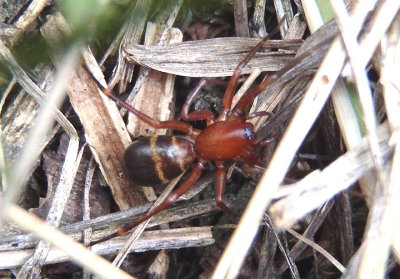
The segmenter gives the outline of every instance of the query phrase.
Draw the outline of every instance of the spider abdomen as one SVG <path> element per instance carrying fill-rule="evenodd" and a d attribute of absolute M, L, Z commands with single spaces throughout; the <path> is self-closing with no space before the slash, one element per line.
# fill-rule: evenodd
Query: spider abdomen
<path fill-rule="evenodd" d="M 253 146 L 255 138 L 254 128 L 251 123 L 243 122 L 216 122 L 202 131 L 196 139 L 195 150 L 200 157 L 210 160 L 230 160 L 240 155 L 244 149 L 248 148 Z"/>
<path fill-rule="evenodd" d="M 134 183 L 144 186 L 150 186 L 164 184 L 176 177 L 189 167 L 195 159 L 195 153 L 192 142 L 183 137 L 177 136 L 154 136 L 141 138 L 131 144 L 127 149 L 124 156 L 124 167 L 126 173 Z"/>

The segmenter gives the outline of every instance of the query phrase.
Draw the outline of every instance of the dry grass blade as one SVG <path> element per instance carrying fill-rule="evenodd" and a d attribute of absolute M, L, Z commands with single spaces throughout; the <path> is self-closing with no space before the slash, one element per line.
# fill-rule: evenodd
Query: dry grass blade
<path fill-rule="evenodd" d="M 373 195 L 372 190 L 368 192 L 369 196 L 373 200 L 369 220 L 369 224 L 365 240 L 362 247 L 353 259 L 353 263 L 350 267 L 346 279 L 355 276 L 362 278 L 380 278 L 384 276 L 385 270 L 385 261 L 388 254 L 388 249 L 391 237 L 389 232 L 393 232 L 393 227 L 388 224 L 393 224 L 395 218 L 391 212 L 396 212 L 396 209 L 390 207 L 398 203 L 396 194 L 393 194 L 394 186 L 389 185 L 385 182 L 381 187 L 376 188 Z M 375 36 L 385 34 L 370 31 L 365 38 L 361 39 L 361 46 L 364 46 L 365 55 L 360 55 L 361 50 L 357 52 L 357 57 L 362 58 L 363 62 L 359 62 L 364 67 L 372 52 L 366 49 L 372 50 L 377 42 L 380 40 L 380 36 Z M 391 22 L 392 18 L 398 10 L 398 7 L 391 3 L 391 7 L 394 9 L 390 15 L 382 12 L 389 3 L 385 1 L 379 8 L 376 18 L 376 22 L 381 20 L 380 24 L 374 24 L 374 29 L 382 28 L 383 31 L 387 28 L 388 24 L 384 24 L 383 21 Z M 381 177 L 385 177 L 389 165 L 386 159 L 384 169 Z M 320 192 L 320 195 L 316 195 L 314 201 L 323 196 Z M 322 181 L 332 181 L 332 179 L 325 179 Z M 383 156 L 377 160 L 385 160 Z M 338 176 L 337 172 L 333 172 L 334 176 Z M 354 179 L 358 177 L 352 177 L 355 173 L 349 175 Z M 375 186 L 373 179 L 371 186 Z M 380 262 L 375 262 L 378 257 Z M 378 152 L 384 152 L 387 148 Z M 398 235 L 394 231 L 392 235 Z M 366 44 L 367 41 L 373 44 Z M 386 179 L 380 181 L 383 183 Z M 307 203 L 310 201 L 302 201 Z M 304 182 L 308 181 L 305 178 Z"/>
<path fill-rule="evenodd" d="M 267 34 L 265 23 L 265 6 L 266 0 L 256 0 L 255 3 L 254 11 L 253 16 L 253 22 L 256 35 L 257 36 L 261 37 L 265 37 Z"/>
<path fill-rule="evenodd" d="M 246 0 L 235 0 L 234 3 L 234 12 L 235 32 L 237 37 L 249 37 L 249 28 L 248 19 L 247 4 Z"/>
<path fill-rule="evenodd" d="M 398 69 L 399 66 L 397 57 L 399 52 L 398 39 L 400 34 L 398 29 L 399 19 L 398 14 L 389 31 L 388 36 L 382 41 L 383 62 L 381 82 L 384 88 L 384 95 L 390 129 L 392 133 L 390 141 L 391 146 L 394 147 L 394 154 L 391 163 L 384 164 L 385 175 L 387 175 L 387 181 L 376 190 L 368 221 L 368 225 L 363 244 L 361 248 L 353 258 L 353 264 L 349 273 L 352 275 L 367 278 L 382 278 L 385 276 L 389 258 L 390 246 L 395 253 L 398 263 L 399 247 L 399 226 L 393 224 L 397 224 L 399 208 L 399 179 L 398 170 L 399 164 L 398 141 L 398 133 L 399 121 L 396 116 L 398 113 L 398 88 L 394 85 L 398 82 L 391 79 L 392 73 L 394 68 Z"/>
<path fill-rule="evenodd" d="M 392 137 L 390 142 L 395 148 L 393 159 L 392 171 L 390 175 L 390 183 L 399 186 L 399 174 L 398 170 L 399 159 L 398 150 L 400 145 L 399 138 L 399 129 L 400 125 L 399 118 L 399 88 L 400 88 L 398 79 L 395 74 L 400 66 L 399 61 L 396 57 L 399 57 L 400 48 L 399 41 L 400 32 L 399 27 L 399 17 L 398 15 L 391 28 L 387 37 L 382 44 L 382 51 L 383 59 L 381 77 L 381 82 L 384 88 L 383 93 L 384 95 L 389 127 L 392 132 Z M 397 259 L 400 259 L 400 233 L 399 235 L 400 228 L 398 225 L 398 216 L 394 216 L 390 214 L 396 215 L 400 210 L 397 208 L 400 204 L 398 200 L 398 190 L 396 193 L 392 193 L 393 207 L 388 209 L 388 214 L 392 216 L 392 221 L 390 231 L 392 231 L 392 247 Z M 397 186 L 390 186 L 391 188 Z"/>
<path fill-rule="evenodd" d="M 134 244 L 136 242 L 147 226 L 148 223 L 150 222 L 151 218 L 150 218 L 135 228 L 132 234 L 129 238 L 124 245 L 124 246 L 113 261 L 113 262 L 116 266 L 120 266 Z M 160 196 L 158 198 L 155 202 L 150 209 L 151 210 L 155 208 L 163 202 L 168 196 L 175 186 L 180 180 L 183 175 L 183 174 L 176 178 L 171 181 Z"/>
<path fill-rule="evenodd" d="M 90 208 L 89 197 L 91 185 L 92 185 L 93 177 L 95 170 L 95 162 L 93 157 L 91 157 L 85 179 L 84 197 L 83 208 L 83 221 L 87 221 L 91 219 L 90 212 Z M 92 230 L 88 228 L 88 229 L 83 230 L 83 244 L 87 246 L 90 242 Z"/>
<path fill-rule="evenodd" d="M 99 64 L 102 65 L 104 64 L 105 60 L 117 50 L 118 50 L 118 63 L 117 65 L 110 83 L 111 89 L 118 81 L 120 86 L 119 88 L 120 92 L 125 92 L 127 83 L 131 81 L 132 79 L 134 68 L 130 63 L 127 63 L 122 47 L 130 44 L 139 42 L 145 27 L 145 25 L 149 11 L 152 1 L 146 0 L 138 0 L 134 5 L 131 15 L 124 25 L 121 29 L 120 33 L 116 37 L 117 39 L 113 43 L 103 57 Z"/>
<path fill-rule="evenodd" d="M 383 184 L 385 179 L 383 172 L 383 164 L 380 159 L 381 157 L 377 135 L 375 130 L 377 125 L 376 121 L 375 110 L 373 102 L 373 98 L 364 64 L 362 62 L 361 55 L 359 57 L 360 47 L 357 41 L 358 33 L 352 27 L 352 23 L 346 10 L 344 3 L 340 1 L 331 0 L 331 5 L 336 15 L 336 18 L 344 44 L 346 48 L 358 91 L 361 106 L 363 113 L 363 118 L 368 137 L 378 179 L 379 179 L 379 183 Z"/>
<path fill-rule="evenodd" d="M 359 146 L 349 151 L 337 159 L 322 171 L 315 171 L 305 177 L 294 185 L 284 186 L 276 193 L 275 198 L 282 198 L 277 202 L 272 204 L 270 211 L 273 218 L 278 226 L 282 228 L 289 228 L 297 221 L 313 210 L 317 209 L 325 202 L 352 185 L 365 173 L 371 170 L 374 165 L 373 160 L 369 151 L 369 147 L 366 137 Z M 379 132 L 379 136 L 380 152 L 383 156 L 379 160 L 386 161 L 392 154 L 393 150 L 388 144 L 390 134 L 386 126 L 382 126 Z"/>
<path fill-rule="evenodd" d="M 277 15 L 278 22 L 279 21 L 285 17 L 285 24 L 282 24 L 280 28 L 280 32 L 282 37 L 285 38 L 289 28 L 288 23 L 293 21 L 293 11 L 291 3 L 287 0 L 279 1 L 274 0 L 274 5 Z"/>
<path fill-rule="evenodd" d="M 129 252 L 135 252 L 148 250 L 177 249 L 187 247 L 205 246 L 214 243 L 210 227 L 197 227 L 195 228 L 184 228 L 146 232 L 143 233 L 139 241 L 135 242 L 129 250 Z M 108 241 L 108 244 L 98 244 L 93 247 L 93 251 L 99 254 L 114 254 L 116 250 L 121 249 L 126 243 L 128 235 Z"/>
<path fill-rule="evenodd" d="M 363 191 L 366 195 L 371 208 L 369 219 L 369 224 L 365 240 L 360 250 L 353 258 L 351 267 L 346 278 L 353 276 L 358 276 L 364 278 L 375 278 L 384 276 L 390 237 L 386 232 L 393 231 L 393 227 L 388 224 L 392 224 L 395 217 L 391 214 L 397 210 L 390 207 L 399 202 L 392 202 L 397 199 L 396 195 L 392 193 L 393 189 L 392 183 L 387 174 L 388 161 L 378 173 L 380 178 L 381 186 L 376 188 L 375 177 L 375 173 L 365 174 L 360 182 Z M 381 1 L 376 8 L 376 16 L 372 17 L 373 24 L 371 29 L 365 36 L 360 39 L 363 50 L 358 51 L 355 55 L 350 55 L 350 60 L 354 59 L 363 60 L 355 67 L 364 68 L 376 45 L 385 33 L 386 29 L 392 21 L 399 9 L 398 3 L 390 1 Z M 358 144 L 358 138 L 354 138 L 346 136 L 355 129 L 342 129 L 348 146 L 354 146 Z M 348 24 L 346 24 L 346 28 L 342 27 L 343 37 L 347 46 L 351 43 L 351 38 L 349 43 Z M 376 3 L 372 1 L 363 3 L 364 9 L 368 12 Z M 374 112 L 369 111 L 368 118 L 374 117 Z M 356 76 L 360 77 L 359 72 L 354 72 Z M 359 90 L 360 94 L 366 90 Z M 361 97 L 362 102 L 367 99 Z M 380 262 L 375 262 L 378 257 Z M 340 13 L 343 14 L 343 6 Z M 368 128 L 370 134 L 372 128 Z M 394 236 L 399 233 L 393 232 Z M 338 19 L 343 21 L 343 17 Z M 343 127 L 349 128 L 349 125 Z M 379 152 L 374 151 L 375 154 Z"/>
<path fill-rule="evenodd" d="M 304 35 L 307 28 L 307 26 L 305 22 L 300 13 L 297 13 L 293 18 L 293 19 L 290 24 L 286 34 L 285 35 L 285 40 L 291 40 L 296 39 L 303 38 Z"/>
<path fill-rule="evenodd" d="M 1 179 L 0 183 L 2 191 L 6 191 L 8 183 L 7 179 L 6 166 L 5 158 L 4 141 L 5 141 L 4 136 L 4 132 L 5 127 L 4 127 L 2 122 L 0 120 L 0 139 L 1 137 L 0 144 L 0 175 Z M 16 79 L 12 78 L 7 87 L 4 91 L 0 101 L 0 115 L 3 111 L 3 108 L 6 100 L 9 94 L 16 83 Z"/>
<path fill-rule="evenodd" d="M 335 110 L 336 118 L 338 122 L 344 142 L 348 148 L 356 146 L 362 137 L 362 132 L 359 126 L 357 110 L 355 111 L 350 95 L 342 79 L 338 79 L 332 91 L 332 102 Z M 314 32 L 323 25 L 323 21 L 322 8 L 319 8 L 316 2 L 312 1 L 308 1 L 304 3 L 304 8 L 307 22 L 311 32 Z M 374 4 L 365 2 L 364 9 L 358 9 L 368 11 L 367 3 L 371 6 Z M 325 20 L 329 20 L 326 17 Z"/>
<path fill-rule="evenodd" d="M 150 46 L 132 45 L 125 48 L 130 60 L 141 65 L 164 72 L 178 75 L 194 77 L 215 77 L 228 76 L 232 75 L 235 67 L 259 40 L 248 38 L 235 38 L 220 38 L 196 41 L 185 42 L 168 46 Z M 276 71 L 284 67 L 293 58 L 293 52 L 274 52 L 263 54 L 257 54 L 251 60 L 247 66 L 243 68 L 242 73 L 251 73 L 252 69 L 259 67 L 263 71 Z M 275 48 L 291 50 L 295 50 L 300 46 L 300 41 L 270 41 L 263 46 L 266 48 Z"/>
<path fill-rule="evenodd" d="M 360 38 L 360 50 L 357 55 L 362 58 L 362 64 L 366 66 L 374 51 L 385 32 L 391 23 L 398 9 L 398 5 L 397 1 L 382 1 L 378 7 L 374 16 L 375 23 L 369 31 Z M 337 90 L 333 91 L 332 99 L 335 106 L 336 113 L 346 146 L 350 148 L 357 146 L 362 136 L 361 131 L 363 128 L 359 126 L 358 117 L 354 111 L 353 104 L 345 92 L 340 88 Z M 375 174 L 369 173 L 360 179 L 360 185 L 362 192 L 366 195 L 368 204 L 372 204 L 373 195 L 375 184 Z M 365 14 L 370 12 L 376 3 L 364 1 L 362 1 L 353 12 L 354 25 L 361 25 Z M 344 87 L 343 82 L 341 86 Z"/>
<path fill-rule="evenodd" d="M 173 119 L 174 111 L 173 101 L 175 97 L 174 89 L 175 79 L 175 75 L 167 74 L 151 69 L 146 69 L 143 71 L 148 71 L 145 78 L 144 82 L 140 84 L 140 88 L 136 89 L 138 84 L 135 85 L 135 91 L 139 91 L 135 95 L 133 101 L 129 103 L 138 110 L 155 119 L 163 121 Z M 150 23 L 147 26 L 145 41 L 145 45 L 150 45 L 159 41 L 164 33 L 167 32 L 165 43 L 172 44 L 182 41 L 183 36 L 181 31 L 175 28 L 168 30 L 163 26 Z M 134 137 L 166 134 L 168 130 L 157 130 L 140 120 L 135 116 L 131 114 L 128 114 L 128 122 L 127 127 L 130 134 Z"/>
<path fill-rule="evenodd" d="M 279 236 L 279 232 L 278 229 L 269 217 L 270 216 L 266 215 L 267 220 L 275 236 L 276 241 L 277 239 L 278 246 L 285 258 L 287 264 L 288 264 L 290 272 L 292 278 L 297 279 L 301 278 L 297 267 L 295 263 L 293 258 L 289 252 L 289 249 L 287 243 L 287 239 L 284 235 L 283 238 L 283 242 Z"/>
<path fill-rule="evenodd" d="M 25 10 L 22 16 L 20 16 L 16 22 L 14 24 L 17 29 L 17 31 L 14 35 L 13 41 L 14 43 L 20 38 L 24 31 L 30 27 L 37 18 L 41 11 L 45 8 L 47 4 L 47 0 L 33 0 L 27 5 Z"/>
<path fill-rule="evenodd" d="M 311 246 L 313 248 L 322 254 L 335 266 L 343 273 L 346 271 L 345 267 L 339 262 L 331 255 L 325 250 L 320 246 L 314 242 L 306 238 L 299 234 L 295 231 L 291 229 L 287 229 L 289 230 L 287 231 L 296 237 L 300 240 Z"/>
<path fill-rule="evenodd" d="M 147 204 L 96 218 L 86 221 L 79 222 L 65 226 L 60 229 L 63 233 L 68 234 L 75 240 L 80 241 L 82 237 L 81 231 L 93 227 L 92 240 L 96 240 L 100 238 L 108 235 L 115 231 L 115 228 L 132 221 L 140 215 L 148 211 L 152 204 L 148 202 Z M 158 215 L 153 217 L 147 228 L 153 228 L 162 224 L 192 218 L 201 215 L 209 214 L 217 210 L 217 209 L 214 199 L 208 199 L 204 201 L 194 202 L 188 205 L 178 207 L 169 209 Z M 34 247 L 38 241 L 30 234 L 20 234 L 1 238 L 0 243 L 0 252 L 15 251 L 23 249 L 28 249 Z M 229 206 L 233 206 L 233 200 L 229 198 L 225 202 Z"/>
<path fill-rule="evenodd" d="M 322 226 L 334 205 L 334 201 L 330 201 L 320 208 L 314 214 L 307 227 L 303 232 L 302 237 L 310 239 L 314 238 L 318 231 Z M 297 259 L 302 252 L 307 248 L 307 244 L 299 240 L 290 250 L 290 254 L 292 258 Z M 281 274 L 285 271 L 289 264 L 288 262 L 283 262 L 277 269 L 277 274 Z"/>
<path fill-rule="evenodd" d="M 20 66 L 7 48 L 6 48 L 1 41 L 1 55 L 3 56 L 5 64 L 9 65 L 11 71 L 19 83 L 25 90 L 20 92 L 18 98 L 14 101 L 13 106 L 6 111 L 4 115 L 5 120 L 2 124 L 2 127 L 4 134 L 3 140 L 5 140 L 9 150 L 7 156 L 11 162 L 15 161 L 18 154 L 20 154 L 22 148 L 28 140 L 28 134 L 31 127 L 34 126 L 35 120 L 40 109 L 36 104 L 38 103 L 42 106 L 53 106 L 47 102 L 48 98 L 41 88 L 34 83 L 29 76 Z M 55 107 L 53 107 L 56 120 L 71 137 L 78 138 L 77 133 L 75 129 L 62 112 Z M 45 92 L 52 90 L 53 82 L 52 84 L 53 74 L 46 68 L 42 83 L 40 86 L 43 87 Z M 46 140 L 43 140 L 42 146 L 43 146 L 52 138 L 51 134 Z M 25 97 L 25 91 L 33 98 L 32 99 Z M 20 113 L 19 109 L 23 110 Z M 43 149 L 43 147 L 37 152 Z"/>
<path fill-rule="evenodd" d="M 11 175 L 9 182 L 10 186 L 13 190 L 11 197 L 17 194 L 19 190 L 18 181 L 15 176 L 23 179 L 30 176 L 37 154 L 31 150 L 41 150 L 43 138 L 47 139 L 47 135 L 52 128 L 52 122 L 54 111 L 54 105 L 58 105 L 64 96 L 64 90 L 68 82 L 68 74 L 76 64 L 78 53 L 78 48 L 74 48 L 65 58 L 62 63 L 63 68 L 59 70 L 53 85 L 52 95 L 50 95 L 47 105 L 44 105 L 37 119 L 41 125 L 37 125 L 31 132 L 30 142 L 26 144 L 21 155 L 24 159 L 20 159 L 16 165 L 14 171 Z M 47 218 L 49 225 L 58 226 L 75 176 L 76 169 L 73 165 L 80 161 L 77 157 L 79 142 L 76 133 L 71 136 L 70 144 L 67 155 L 59 185 L 51 208 Z M 48 243 L 40 242 L 35 251 L 35 254 L 25 264 L 18 275 L 22 278 L 30 276 L 34 273 L 40 272 L 40 267 L 44 261 L 47 255 L 49 247 Z M 3 205 L 8 210 L 7 205 Z"/>
<path fill-rule="evenodd" d="M 165 230 L 148 232 L 144 232 L 139 240 L 130 248 L 130 252 L 137 252 L 164 249 L 176 249 L 190 247 L 197 247 L 210 245 L 214 243 L 214 239 L 210 227 L 197 227 L 195 228 L 189 228 Z M 0 269 L 12 268 L 20 266 L 26 262 L 32 254 L 33 250 L 31 249 L 23 249 L 25 250 L 8 251 L 0 252 Z M 123 247 L 127 240 L 128 236 L 123 236 L 104 243 L 95 245 L 92 249 L 97 255 L 112 255 Z M 55 248 L 50 248 L 49 252 L 43 264 L 51 264 L 69 261 L 72 257 L 67 253 Z"/>
<path fill-rule="evenodd" d="M 24 147 L 18 162 L 9 175 L 8 183 L 12 186 L 5 196 L 3 202 L 2 206 L 7 202 L 13 202 L 17 197 L 21 190 L 22 186 L 30 176 L 37 158 L 43 149 L 46 142 L 47 135 L 52 128 L 54 116 L 60 121 L 73 138 L 77 139 L 77 135 L 76 131 L 57 108 L 63 99 L 64 95 L 63 86 L 65 86 L 67 81 L 65 77 L 62 83 L 58 84 L 59 86 L 53 89 L 53 94 L 49 97 L 48 102 L 45 102 L 43 98 L 44 95 L 40 89 L 32 81 L 17 63 L 14 59 L 9 51 L 1 41 L 1 54 L 3 58 L 17 78 L 20 83 L 32 94 L 38 98 L 38 100 L 42 102 L 43 108 L 37 120 L 42 125 L 37 125 L 35 129 L 31 130 L 30 139 Z M 70 54 L 69 59 L 73 62 L 77 56 L 77 49 L 74 49 Z"/>
<path fill-rule="evenodd" d="M 46 222 L 51 226 L 58 227 L 60 223 L 62 215 L 64 211 L 66 203 L 70 195 L 70 192 L 72 188 L 76 173 L 82 157 L 83 149 L 77 155 L 79 144 L 79 140 L 71 138 L 65 159 L 64 164 L 60 178 L 60 182 L 57 187 L 52 204 L 49 210 L 49 212 L 46 218 Z M 30 278 L 39 276 L 42 266 L 45 262 L 50 249 L 50 244 L 44 241 L 40 241 L 37 246 L 32 256 L 27 260 L 25 262 L 18 274 L 18 277 L 23 278 Z"/>
<path fill-rule="evenodd" d="M 14 78 L 12 78 L 9 83 L 7 87 L 4 91 L 1 98 L 0 103 L 0 112 L 3 112 L 3 108 L 6 100 L 12 89 L 16 83 L 16 79 Z"/>
<path fill-rule="evenodd" d="M 123 271 L 112 266 L 104 259 L 90 252 L 87 248 L 68 237 L 54 228 L 48 225 L 39 218 L 26 212 L 26 211 L 14 205 L 9 205 L 7 209 L 3 212 L 4 216 L 8 221 L 16 223 L 22 228 L 33 233 L 40 238 L 48 242 L 67 253 L 76 262 L 92 271 L 93 273 L 98 275 L 103 278 L 132 278 Z"/>

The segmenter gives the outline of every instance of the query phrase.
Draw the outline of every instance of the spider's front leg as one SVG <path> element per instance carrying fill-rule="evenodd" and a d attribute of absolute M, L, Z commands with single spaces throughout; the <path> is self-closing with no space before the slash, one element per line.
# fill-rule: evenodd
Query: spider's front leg
<path fill-rule="evenodd" d="M 277 72 L 278 73 L 271 74 L 263 81 L 256 86 L 245 93 L 237 103 L 235 107 L 231 110 L 230 115 L 232 117 L 237 117 L 242 115 L 247 107 L 254 99 L 256 97 L 263 91 L 271 84 L 276 80 L 292 70 L 295 66 L 300 64 L 301 61 L 305 60 L 308 56 L 312 55 L 312 51 L 306 51 L 294 59 L 284 67 Z"/>
<path fill-rule="evenodd" d="M 266 167 L 260 160 L 256 152 L 252 149 L 244 149 L 239 156 L 235 160 L 241 163 L 241 169 L 246 172 L 252 174 L 256 174 L 261 175 L 265 171 Z"/>
<path fill-rule="evenodd" d="M 279 29 L 285 18 L 282 18 L 276 27 L 254 47 L 236 67 L 233 74 L 230 79 L 227 87 L 224 94 L 223 101 L 223 111 L 219 117 L 223 120 L 226 116 L 230 110 L 232 105 L 233 97 L 235 93 L 239 78 L 241 74 L 242 69 L 246 66 L 251 59 L 267 40 L 268 40 L 279 31 Z"/>

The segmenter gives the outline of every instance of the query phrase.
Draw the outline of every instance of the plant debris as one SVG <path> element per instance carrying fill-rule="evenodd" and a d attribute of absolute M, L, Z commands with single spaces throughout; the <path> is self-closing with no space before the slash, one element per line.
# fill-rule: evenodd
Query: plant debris
<path fill-rule="evenodd" d="M 87 277 L 94 274 L 108 278 L 128 278 L 150 276 L 160 278 L 399 278 L 400 247 L 398 162 L 399 97 L 400 3 L 394 0 L 350 1 L 346 7 L 341 1 L 331 0 L 328 8 L 301 5 L 296 1 L 278 1 L 273 5 L 264 1 L 161 0 L 113 1 L 5 1 L 0 12 L 1 112 L 0 179 L 0 278 L 34 278 Z M 289 69 L 258 95 L 249 109 L 249 113 L 264 112 L 262 116 L 249 119 L 256 128 L 259 154 L 268 167 L 262 177 L 247 173 L 237 164 L 227 163 L 228 179 L 224 202 L 241 216 L 229 216 L 218 211 L 213 198 L 214 166 L 208 163 L 200 180 L 172 207 L 156 215 L 147 226 L 150 231 L 132 233 L 92 246 L 92 252 L 76 242 L 87 243 L 103 237 L 148 211 L 160 191 L 164 196 L 185 178 L 186 174 L 161 189 L 136 186 L 125 174 L 121 160 L 127 147 L 135 138 L 174 131 L 152 129 L 103 96 L 87 72 L 89 70 L 103 85 L 121 93 L 119 97 L 156 120 L 178 119 L 188 92 L 196 86 L 199 78 L 213 78 L 219 81 L 203 88 L 190 110 L 210 110 L 218 114 L 227 82 L 240 62 L 282 19 L 280 34 L 267 41 L 243 69 L 234 103 L 247 91 L 282 69 Z M 190 125 L 203 130 L 203 121 L 196 121 Z M 117 255 L 116 268 L 108 263 Z M 320 15 L 319 9 L 331 12 Z"/>

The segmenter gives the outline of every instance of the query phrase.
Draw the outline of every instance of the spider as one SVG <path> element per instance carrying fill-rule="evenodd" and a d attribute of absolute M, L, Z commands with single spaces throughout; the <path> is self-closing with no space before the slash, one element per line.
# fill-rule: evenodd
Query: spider
<path fill-rule="evenodd" d="M 234 161 L 240 163 L 245 172 L 260 174 L 266 169 L 255 151 L 256 143 L 256 135 L 253 125 L 246 121 L 251 118 L 267 115 L 266 111 L 246 115 L 245 112 L 247 107 L 257 95 L 261 93 L 267 86 L 292 68 L 292 62 L 276 73 L 270 75 L 263 81 L 245 93 L 235 106 L 231 108 L 233 98 L 242 69 L 269 38 L 273 31 L 256 45 L 236 67 L 223 96 L 221 113 L 216 117 L 210 110 L 188 111 L 195 97 L 203 86 L 210 80 L 203 78 L 187 97 L 181 112 L 182 121 L 176 120 L 158 121 L 144 114 L 118 98 L 108 89 L 101 85 L 95 77 L 89 72 L 90 75 L 102 92 L 109 98 L 132 113 L 141 120 L 157 129 L 173 129 L 185 133 L 188 137 L 178 136 L 154 136 L 142 138 L 131 144 L 127 149 L 124 156 L 124 163 L 127 174 L 136 184 L 146 186 L 166 183 L 179 175 L 195 162 L 196 162 L 187 178 L 176 190 L 172 191 L 162 203 L 131 223 L 120 227 L 117 232 L 91 243 L 93 245 L 123 234 L 144 221 L 176 202 L 178 198 L 190 189 L 200 177 L 205 164 L 211 161 L 215 163 L 217 169 L 216 174 L 216 183 L 215 200 L 218 207 L 231 215 L 236 215 L 225 204 L 222 199 L 226 183 L 227 174 L 225 165 L 225 161 Z M 196 129 L 184 121 L 196 121 L 199 120 L 206 121 L 207 127 L 203 130 Z"/>

